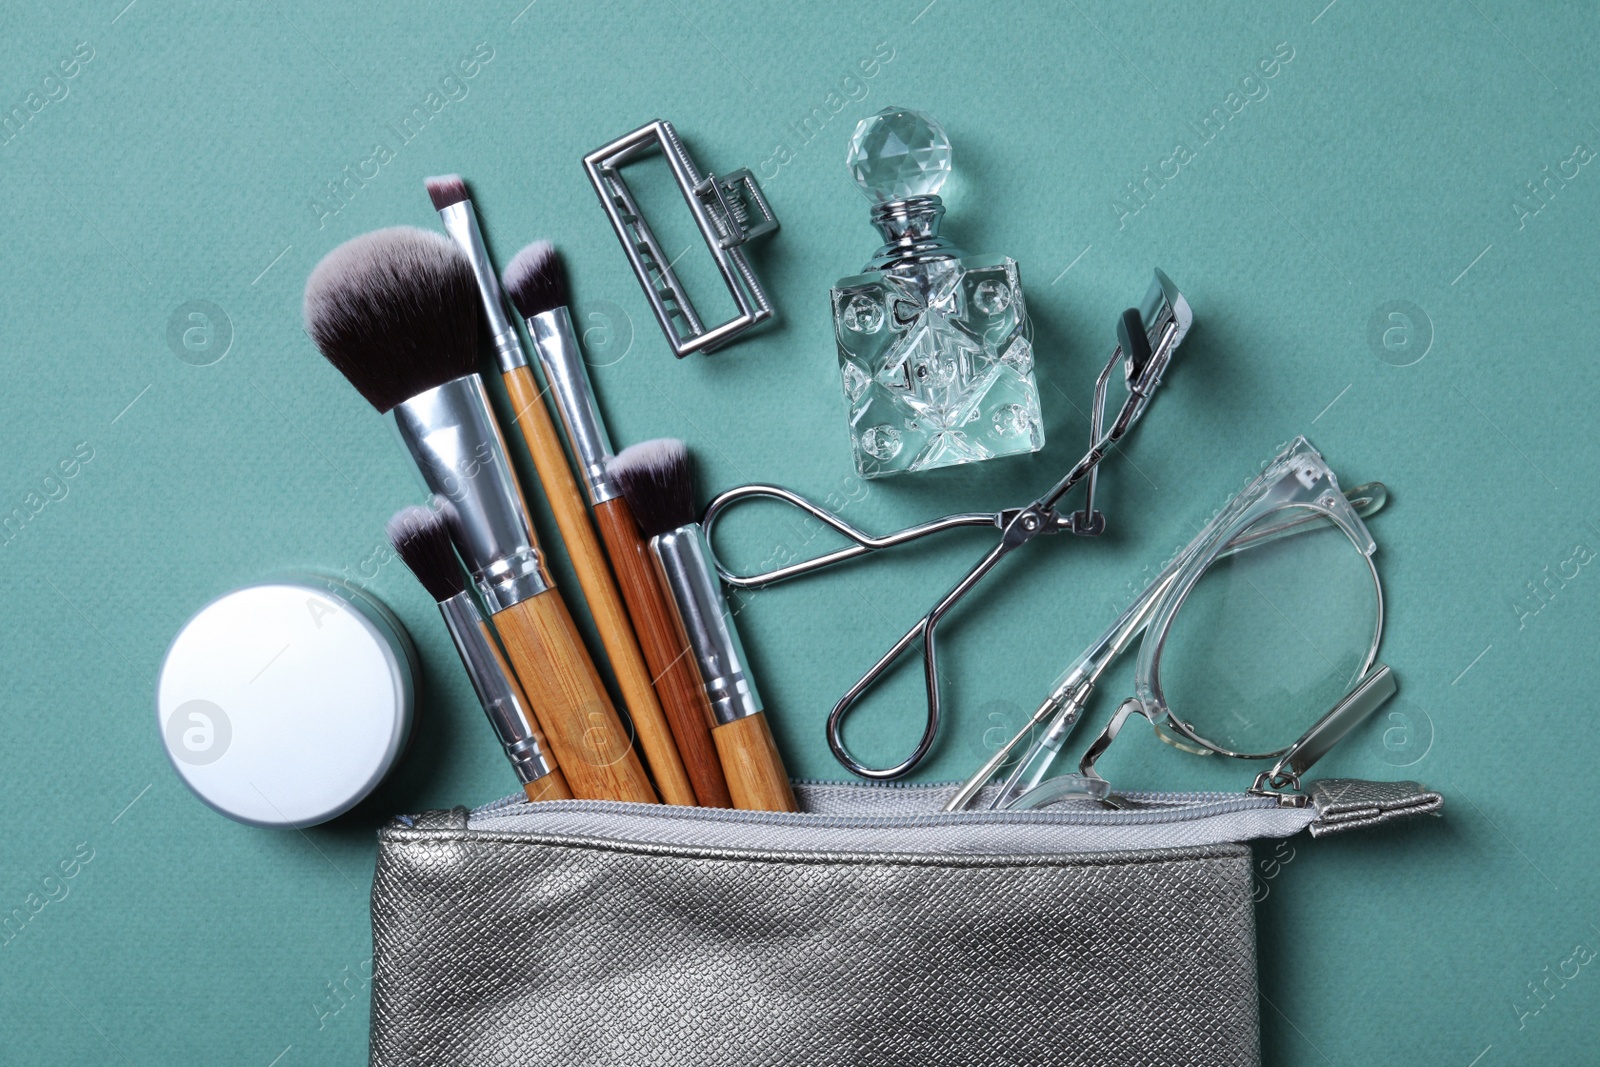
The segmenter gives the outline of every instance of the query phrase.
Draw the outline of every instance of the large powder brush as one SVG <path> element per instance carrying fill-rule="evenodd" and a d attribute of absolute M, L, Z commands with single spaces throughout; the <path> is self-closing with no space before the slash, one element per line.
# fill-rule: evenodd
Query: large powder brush
<path fill-rule="evenodd" d="M 476 373 L 478 306 L 470 263 L 448 239 L 416 228 L 376 230 L 330 251 L 309 277 L 304 302 L 307 331 L 331 363 L 380 411 L 392 411 L 401 437 L 430 490 L 451 503 L 455 544 L 501 637 L 513 669 L 542 720 L 548 740 L 574 794 L 580 798 L 655 801 L 652 786 L 544 563 L 482 381 Z"/>

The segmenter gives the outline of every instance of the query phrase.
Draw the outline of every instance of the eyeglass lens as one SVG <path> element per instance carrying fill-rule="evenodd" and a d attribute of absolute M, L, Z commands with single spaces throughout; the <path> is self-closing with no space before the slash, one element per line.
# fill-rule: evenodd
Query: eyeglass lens
<path fill-rule="evenodd" d="M 1242 755 L 1280 752 L 1347 693 L 1365 669 L 1378 618 L 1378 596 L 1368 562 L 1340 527 L 1315 510 L 1295 507 L 1271 512 L 1231 539 L 1235 549 L 1212 561 L 1188 594 L 1163 640 L 1156 670 L 1163 695 L 1173 716 L 1211 744 Z M 1302 520 L 1287 534 L 1260 536 L 1288 521 Z"/>

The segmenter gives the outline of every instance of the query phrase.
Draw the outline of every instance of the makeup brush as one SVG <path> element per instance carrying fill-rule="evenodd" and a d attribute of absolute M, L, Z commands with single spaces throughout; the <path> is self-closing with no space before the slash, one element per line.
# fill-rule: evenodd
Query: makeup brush
<path fill-rule="evenodd" d="M 614 452 L 598 408 L 569 312 L 564 270 L 557 250 L 547 241 L 538 241 L 527 246 L 512 259 L 503 274 L 504 290 L 525 322 L 558 412 L 561 425 L 626 604 L 689 781 L 701 806 L 728 808 L 734 806 L 712 737 L 712 712 L 684 643 L 680 640 L 643 536 L 629 506 L 605 469 Z"/>
<path fill-rule="evenodd" d="M 476 373 L 478 311 L 472 272 L 465 256 L 445 237 L 413 227 L 379 230 L 347 241 L 326 255 L 309 277 L 303 302 L 307 331 L 324 355 L 378 411 L 394 413 L 396 429 L 430 490 L 452 503 L 456 520 L 451 534 L 504 644 L 512 669 L 539 713 L 549 743 L 574 795 L 583 798 L 654 802 L 654 790 L 546 569 L 481 379 Z"/>
<path fill-rule="evenodd" d="M 660 439 L 628 447 L 607 465 L 646 536 L 658 576 L 669 593 L 681 639 L 691 650 L 717 726 L 711 731 L 735 806 L 742 809 L 795 811 L 795 799 L 746 661 L 746 657 L 711 562 L 712 555 L 703 530 L 695 516 L 692 473 L 687 449 L 680 440 Z"/>
<path fill-rule="evenodd" d="M 465 181 L 457 174 L 426 179 L 426 189 L 447 233 L 469 262 L 490 335 L 490 340 L 520 430 L 610 662 L 662 798 L 669 804 L 693 805 L 697 801 L 660 705 L 638 642 L 527 359 L 519 334 L 506 315 L 498 279 L 491 265 Z"/>
<path fill-rule="evenodd" d="M 454 551 L 444 516 L 427 508 L 412 505 L 393 515 L 385 529 L 397 554 L 436 601 L 477 697 L 530 800 L 569 799 L 573 796 L 538 727 L 519 683 L 512 675 L 467 588 L 466 578 Z"/>

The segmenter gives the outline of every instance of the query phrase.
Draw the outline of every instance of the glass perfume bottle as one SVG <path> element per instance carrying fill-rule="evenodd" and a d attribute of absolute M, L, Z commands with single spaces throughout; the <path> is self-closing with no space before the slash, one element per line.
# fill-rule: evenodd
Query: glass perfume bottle
<path fill-rule="evenodd" d="M 891 106 L 860 122 L 851 139 L 846 164 L 872 205 L 870 218 L 885 242 L 860 274 L 839 279 L 832 291 L 832 310 L 854 459 L 858 473 L 867 478 L 1034 452 L 1045 443 L 1034 374 L 1031 334 L 1016 262 L 1005 255 L 970 256 L 938 233 L 945 209 L 938 194 L 951 170 L 951 149 L 942 126 L 921 113 Z"/>

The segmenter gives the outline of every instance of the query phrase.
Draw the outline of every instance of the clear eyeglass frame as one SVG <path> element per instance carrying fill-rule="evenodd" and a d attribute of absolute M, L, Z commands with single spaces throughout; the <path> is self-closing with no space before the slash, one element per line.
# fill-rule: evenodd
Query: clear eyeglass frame
<path fill-rule="evenodd" d="M 1094 767 L 1129 718 L 1138 714 L 1151 721 L 1159 738 L 1186 752 L 1251 760 L 1276 760 L 1275 766 L 1257 776 L 1251 792 L 1278 795 L 1285 803 L 1303 803 L 1299 776 L 1396 691 L 1390 668 L 1376 664 L 1384 618 L 1382 584 L 1373 561 L 1376 544 L 1352 501 L 1340 489 L 1336 476 L 1313 446 L 1302 437 L 1295 440 L 1211 521 L 1064 677 L 1053 696 L 1060 706 L 1056 721 L 1034 745 L 1005 785 L 995 805 L 1026 810 L 1071 797 L 1111 801 L 1111 787 Z M 1277 540 L 1328 527 L 1336 528 L 1358 554 L 1373 588 L 1370 638 L 1347 693 L 1292 741 L 1265 751 L 1242 751 L 1207 736 L 1170 704 L 1162 683 L 1161 666 L 1173 643 L 1173 625 L 1204 577 L 1221 560 Z M 1134 696 L 1123 701 L 1109 723 L 1085 752 L 1077 773 L 1039 780 L 1064 739 L 1063 722 L 1069 731 L 1099 676 L 1142 630 L 1144 634 L 1135 670 Z M 1363 501 L 1372 511 L 1384 501 Z"/>

